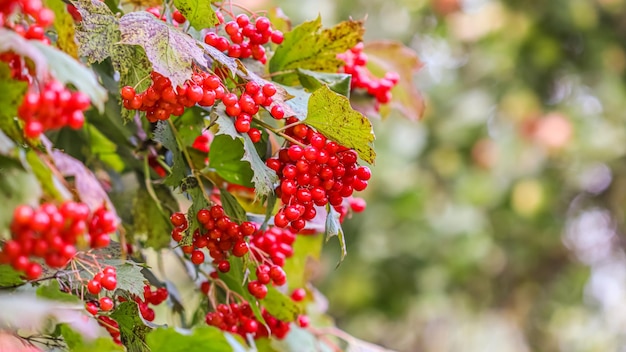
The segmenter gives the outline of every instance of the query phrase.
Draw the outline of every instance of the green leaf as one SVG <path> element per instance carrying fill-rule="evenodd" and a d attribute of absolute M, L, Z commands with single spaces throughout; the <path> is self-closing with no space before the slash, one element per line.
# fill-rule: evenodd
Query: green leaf
<path fill-rule="evenodd" d="M 328 342 L 320 339 L 307 330 L 296 326 L 292 324 L 289 332 L 284 339 L 280 340 L 276 339 L 272 339 L 271 346 L 277 351 L 285 352 L 290 351 L 304 351 L 327 352 L 331 352 L 336 351 L 336 346 L 329 346 Z"/>
<path fill-rule="evenodd" d="M 84 129 L 88 137 L 89 143 L 91 150 L 91 156 L 96 157 L 116 172 L 120 173 L 125 169 L 125 164 L 120 154 L 117 153 L 118 145 L 109 139 L 97 128 L 94 125 L 86 123 Z"/>
<path fill-rule="evenodd" d="M 187 168 L 185 159 L 184 159 L 170 125 L 164 121 L 160 121 L 157 125 L 154 132 L 154 140 L 159 142 L 173 154 L 173 164 L 171 168 L 171 173 L 165 178 L 164 183 L 169 186 L 178 187 L 187 174 Z"/>
<path fill-rule="evenodd" d="M 40 41 L 32 40 L 28 42 L 35 47 L 47 58 L 50 71 L 55 78 L 62 83 L 70 83 L 74 85 L 78 91 L 81 91 L 89 96 L 93 105 L 101 112 L 104 110 L 104 103 L 108 97 L 107 92 L 99 83 L 94 73 L 67 54 L 55 48 Z"/>
<path fill-rule="evenodd" d="M 284 270 L 287 275 L 288 281 L 288 287 L 290 291 L 292 291 L 297 288 L 305 287 L 311 277 L 311 270 L 308 270 L 308 263 L 310 259 L 319 260 L 323 245 L 323 236 L 319 235 L 308 235 L 306 236 L 298 236 L 297 240 L 293 243 L 293 247 L 294 255 L 286 260 L 285 263 Z"/>
<path fill-rule="evenodd" d="M 220 189 L 220 199 L 225 212 L 231 219 L 235 220 L 239 223 L 247 220 L 246 212 L 243 208 L 239 203 L 236 198 L 225 189 Z"/>
<path fill-rule="evenodd" d="M 252 180 L 255 186 L 255 191 L 257 196 L 267 195 L 273 192 L 275 183 L 276 183 L 278 178 L 275 172 L 265 165 L 265 164 L 258 154 L 253 143 L 250 139 L 247 134 L 243 135 L 238 134 L 235 129 L 233 120 L 220 114 L 219 115 L 216 121 L 220 128 L 217 133 L 216 137 L 223 134 L 231 136 L 233 138 L 243 139 L 243 143 L 244 153 L 241 160 L 247 161 L 252 169 L 253 173 Z"/>
<path fill-rule="evenodd" d="M 147 335 L 151 330 L 151 328 L 145 325 L 144 321 L 141 319 L 137 304 L 134 302 L 126 301 L 117 306 L 117 307 L 110 316 L 119 323 L 120 335 L 122 342 L 129 352 L 148 352 L 150 350 L 145 341 Z"/>
<path fill-rule="evenodd" d="M 13 160 L 9 161 L 5 159 L 0 161 L 0 201 L 3 211 L 0 211 L 0 234 L 5 233 L 12 221 L 13 211 L 18 205 L 25 204 L 32 206 L 37 206 L 42 195 L 41 187 L 35 176 L 25 171 L 21 168 L 16 167 Z M 4 163 L 10 162 L 13 164 L 8 166 Z"/>
<path fill-rule="evenodd" d="M 220 23 L 219 20 L 209 1 L 197 0 L 174 0 L 174 5 L 186 18 L 190 22 L 191 26 L 198 30 L 201 30 L 205 28 L 211 28 Z"/>
<path fill-rule="evenodd" d="M 73 330 L 66 324 L 60 324 L 59 326 L 60 332 L 69 349 L 73 352 L 97 352 L 120 351 L 124 351 L 123 347 L 118 345 L 109 337 L 101 337 L 91 341 L 85 341 L 82 335 Z"/>
<path fill-rule="evenodd" d="M 243 144 L 240 138 L 232 138 L 224 134 L 219 134 L 212 140 L 209 152 L 209 167 L 214 168 L 218 175 L 228 182 L 241 185 L 248 187 L 253 187 L 252 180 L 254 174 L 249 163 L 242 160 L 244 153 L 244 149 Z"/>
<path fill-rule="evenodd" d="M 25 159 L 33 173 L 37 178 L 46 194 L 60 201 L 70 199 L 74 196 L 69 191 L 52 172 L 51 168 L 41 158 L 36 151 L 30 150 L 25 153 L 26 158 Z"/>
<path fill-rule="evenodd" d="M 76 33 L 75 37 L 79 44 L 79 55 L 84 58 L 89 65 L 96 62 L 101 62 L 112 55 L 117 42 L 121 39 L 121 35 L 117 19 L 105 3 L 98 0 L 78 0 L 73 2 L 83 19 L 76 24 Z"/>
<path fill-rule="evenodd" d="M 326 85 L 312 93 L 311 97 L 309 101 L 307 117 L 305 123 L 313 127 L 329 138 L 346 147 L 355 149 L 361 159 L 371 164 L 374 162 L 376 154 L 371 145 L 375 137 L 372 128 L 370 121 L 360 113 L 352 109 L 347 98 L 331 91 Z"/>
<path fill-rule="evenodd" d="M 278 291 L 275 287 L 268 285 L 268 294 L 264 299 L 259 302 L 266 308 L 269 313 L 278 319 L 289 322 L 295 321 L 301 313 L 300 309 L 291 298 Z"/>
<path fill-rule="evenodd" d="M 420 119 L 424 112 L 425 104 L 423 98 L 417 89 L 413 79 L 414 74 L 422 67 L 422 64 L 414 51 L 401 43 L 392 41 L 378 41 L 367 43 L 364 48 L 364 52 L 367 54 L 368 60 L 367 68 L 374 74 L 379 77 L 383 77 L 386 72 L 396 72 L 401 77 L 398 83 L 392 90 L 392 101 L 388 104 L 381 106 L 381 115 L 384 117 L 388 115 L 389 107 L 394 108 L 401 112 L 404 116 L 412 120 L 416 120 Z"/>
<path fill-rule="evenodd" d="M 225 337 L 226 333 L 213 326 L 199 326 L 191 330 L 181 330 L 173 328 L 163 328 L 155 329 L 147 335 L 146 342 L 152 352 L 212 352 L 233 351 L 231 346 Z"/>
<path fill-rule="evenodd" d="M 293 70 L 300 68 L 314 71 L 336 73 L 343 63 L 336 55 L 342 53 L 353 47 L 362 40 L 364 29 L 362 21 L 344 21 L 331 28 L 322 30 L 321 16 L 317 20 L 305 22 L 296 27 L 292 31 L 285 34 L 283 43 L 277 48 L 269 63 L 269 69 L 270 73 Z M 297 72 L 276 75 L 274 81 L 288 85 L 298 85 L 298 77 Z"/>
<path fill-rule="evenodd" d="M 112 260 L 104 260 L 102 264 L 109 265 L 116 267 L 117 289 L 123 290 L 135 295 L 142 296 L 143 294 L 144 283 L 146 280 L 141 271 L 143 267 L 131 261 L 124 261 L 116 259 Z"/>
<path fill-rule="evenodd" d="M 343 73 L 323 73 L 302 69 L 297 69 L 299 79 L 302 86 L 312 92 L 312 91 L 316 90 L 324 85 L 326 85 L 333 91 L 349 98 L 350 97 L 351 75 Z"/>
<path fill-rule="evenodd" d="M 4 62 L 0 62 L 0 106 L 2 107 L 0 110 L 0 129 L 10 137 L 15 140 L 20 140 L 22 135 L 17 126 L 15 119 L 17 115 L 17 110 L 23 99 L 28 87 L 28 83 L 24 81 L 15 80 L 11 78 L 11 72 L 9 66 Z"/>
<path fill-rule="evenodd" d="M 305 119 L 307 115 L 309 101 L 311 94 L 303 89 L 301 88 L 290 87 L 284 86 L 284 90 L 292 97 L 284 103 L 290 108 L 292 115 L 296 117 L 301 121 Z"/>
<path fill-rule="evenodd" d="M 14 270 L 12 266 L 7 264 L 2 264 L 0 267 L 0 287 L 5 287 L 14 286 L 23 283 L 24 281 L 22 278 L 22 273 L 18 272 L 19 271 Z"/>
<path fill-rule="evenodd" d="M 60 0 L 45 0 L 44 2 L 45 6 L 51 9 L 54 13 L 54 22 L 53 24 L 57 33 L 57 44 L 59 48 L 74 58 L 78 58 L 78 48 L 74 38 L 75 38 L 75 31 L 73 19 L 66 9 L 66 4 Z"/>
<path fill-rule="evenodd" d="M 139 45 L 143 47 L 155 71 L 169 78 L 174 87 L 182 85 L 192 74 L 192 63 L 196 62 L 205 67 L 207 60 L 204 57 L 204 52 L 193 38 L 161 21 L 148 12 L 141 11 L 126 14 L 119 20 L 122 44 Z"/>
<path fill-rule="evenodd" d="M 176 200 L 172 196 L 167 187 L 160 185 L 155 185 L 154 190 L 158 199 L 154 199 L 145 188 L 139 188 L 133 203 L 132 213 L 134 222 L 133 231 L 133 237 L 136 238 L 140 235 L 146 236 L 146 246 L 158 250 L 169 246 L 170 240 L 170 234 L 173 227 L 168 217 L 173 213 L 170 211 L 166 214 L 158 202 L 167 197 L 169 204 L 176 204 Z"/>
<path fill-rule="evenodd" d="M 347 254 L 347 250 L 344 235 L 339 219 L 339 214 L 334 208 L 327 205 L 327 209 L 328 211 L 326 221 L 326 238 L 327 242 L 331 237 L 337 236 L 340 244 L 341 252 L 341 259 L 338 265 L 344 260 Z"/>
<path fill-rule="evenodd" d="M 51 280 L 49 284 L 40 286 L 37 290 L 36 293 L 38 297 L 64 302 L 71 303 L 77 303 L 81 302 L 79 298 L 75 296 L 61 291 L 59 284 L 57 280 Z"/>

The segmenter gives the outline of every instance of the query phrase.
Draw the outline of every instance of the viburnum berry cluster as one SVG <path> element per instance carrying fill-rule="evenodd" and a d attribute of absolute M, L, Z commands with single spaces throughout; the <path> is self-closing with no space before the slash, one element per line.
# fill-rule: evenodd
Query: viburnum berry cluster
<path fill-rule="evenodd" d="M 238 334 L 245 337 L 248 333 L 256 339 L 264 337 L 273 336 L 279 339 L 284 338 L 290 330 L 290 326 L 288 322 L 282 321 L 269 314 L 264 308 L 262 311 L 262 316 L 266 323 L 267 327 L 257 320 L 248 302 L 241 302 L 243 303 L 219 304 L 215 311 L 206 313 L 205 322 L 209 325 L 217 327 L 222 330 Z"/>
<path fill-rule="evenodd" d="M 134 301 L 138 304 L 139 311 L 143 318 L 148 321 L 154 321 L 155 317 L 155 313 L 153 309 L 148 304 L 158 306 L 168 298 L 168 290 L 164 287 L 160 287 L 153 290 L 150 285 L 144 285 L 143 299 L 137 296 L 134 297 Z"/>
<path fill-rule="evenodd" d="M 224 24 L 224 31 L 228 37 L 219 35 L 216 26 L 215 31 L 211 31 L 206 34 L 204 39 L 205 43 L 225 53 L 231 57 L 244 59 L 248 58 L 252 58 L 265 64 L 267 60 L 266 52 L 263 45 L 267 44 L 270 40 L 275 44 L 281 44 L 284 38 L 282 32 L 278 30 L 272 30 L 270 21 L 267 17 L 260 16 L 251 19 L 247 14 L 239 14 L 233 20 L 229 21 Z M 224 22 L 222 14 L 219 27 Z"/>
<path fill-rule="evenodd" d="M 272 97 L 276 94 L 276 87 L 272 84 L 266 84 L 261 86 L 255 82 L 251 81 L 246 83 L 244 90 L 239 96 L 233 92 L 226 94 L 222 99 L 225 109 L 227 115 L 235 118 L 235 129 L 240 133 L 247 133 L 253 142 L 258 142 L 261 138 L 261 132 L 256 128 L 251 128 L 252 116 L 258 112 L 261 106 L 267 107 L 271 105 L 273 101 Z"/>
<path fill-rule="evenodd" d="M 283 205 L 274 217 L 274 225 L 283 228 L 288 227 L 296 233 L 305 228 L 306 222 L 315 218 L 317 213 L 316 206 L 324 206 L 329 203 L 334 207 L 341 207 L 344 198 L 350 197 L 354 191 L 361 191 L 365 189 L 371 176 L 371 170 L 366 166 L 358 166 L 356 152 L 327 139 L 324 135 L 304 124 L 298 124 L 288 129 L 284 132 L 294 140 L 285 147 L 280 149 L 277 157 L 270 158 L 266 162 L 267 166 L 276 172 L 281 180 L 275 191 L 282 201 Z M 294 118 L 288 118 L 287 123 L 292 124 L 298 121 Z"/>
<path fill-rule="evenodd" d="M 296 239 L 296 234 L 290 230 L 273 226 L 269 226 L 265 231 L 257 231 L 252 237 L 250 241 L 251 248 L 256 260 L 262 262 L 268 261 L 269 262 L 280 267 L 283 267 L 287 258 L 289 258 L 294 255 L 293 244 Z"/>
<path fill-rule="evenodd" d="M 49 40 L 45 36 L 45 28 L 51 25 L 54 20 L 54 13 L 51 9 L 44 7 L 40 0 L 5 0 L 0 2 L 0 25 L 14 30 L 14 31 L 27 39 L 41 40 L 49 44 Z"/>
<path fill-rule="evenodd" d="M 90 98 L 85 93 L 78 91 L 71 91 L 58 81 L 52 80 L 47 83 L 37 88 L 34 85 L 25 96 L 18 110 L 18 117 L 25 122 L 24 131 L 25 136 L 29 138 L 37 138 L 45 131 L 68 126 L 73 129 L 78 129 L 82 127 L 84 123 L 84 116 L 83 112 L 89 108 L 90 104 Z"/>
<path fill-rule="evenodd" d="M 103 288 L 113 294 L 117 286 L 117 272 L 115 267 L 111 266 L 107 266 L 101 271 L 95 274 L 93 278 L 87 282 L 87 289 L 89 293 L 96 296 L 100 295 Z M 96 300 L 87 302 L 85 306 L 87 311 L 93 315 L 95 315 L 100 311 L 107 312 L 113 309 L 114 305 L 114 300 L 110 297 L 105 295 Z"/>
<path fill-rule="evenodd" d="M 45 203 L 35 209 L 27 205 L 18 206 L 14 211 L 11 227 L 11 238 L 5 242 L 0 253 L 0 263 L 10 263 L 15 270 L 24 272 L 26 277 L 31 280 L 39 278 L 42 273 L 42 265 L 33 258 L 41 258 L 47 266 L 54 268 L 62 268 L 73 258 L 77 251 L 75 246 L 77 242 L 89 245 L 93 248 L 100 248 L 108 246 L 110 240 L 109 234 L 115 231 L 117 224 L 115 215 L 103 207 L 91 213 L 87 204 L 68 201 L 58 207 L 51 203 Z"/>
<path fill-rule="evenodd" d="M 202 249 L 206 248 L 216 268 L 221 272 L 225 273 L 230 270 L 230 264 L 227 259 L 231 254 L 237 257 L 241 257 L 249 251 L 249 247 L 245 239 L 251 235 L 256 231 L 256 224 L 246 221 L 239 224 L 231 220 L 225 213 L 221 205 L 215 205 L 208 209 L 201 209 L 195 215 L 201 227 L 196 229 L 192 229 L 188 229 L 189 224 L 187 219 L 183 213 L 174 213 L 170 219 L 175 228 L 172 231 L 172 239 L 177 242 L 182 242 L 184 231 L 191 230 L 193 234 L 193 244 L 181 247 L 183 252 L 190 255 L 190 260 L 197 265 L 202 264 L 205 260 L 205 255 Z"/>
<path fill-rule="evenodd" d="M 367 93 L 376 98 L 377 103 L 384 104 L 388 103 L 392 99 L 391 89 L 399 82 L 399 75 L 395 72 L 387 72 L 384 77 L 380 78 L 374 76 L 369 70 L 366 65 L 368 60 L 367 54 L 363 52 L 364 47 L 363 43 L 360 43 L 349 50 L 342 54 L 338 55 L 339 59 L 346 63 L 341 69 L 342 72 L 352 75 L 351 86 L 352 89 L 362 89 L 367 91 Z"/>

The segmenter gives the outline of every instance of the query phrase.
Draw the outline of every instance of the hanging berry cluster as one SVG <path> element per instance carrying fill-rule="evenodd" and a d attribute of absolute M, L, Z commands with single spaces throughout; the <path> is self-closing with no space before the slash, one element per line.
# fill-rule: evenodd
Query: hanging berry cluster
<path fill-rule="evenodd" d="M 166 288 L 162 287 L 152 290 L 151 285 L 145 285 L 144 288 L 143 299 L 137 296 L 134 297 L 134 301 L 138 304 L 139 311 L 143 318 L 148 321 L 154 321 L 155 317 L 155 313 L 153 309 L 148 305 L 150 304 L 155 306 L 159 305 L 166 300 L 168 296 L 168 292 Z"/>
<path fill-rule="evenodd" d="M 268 18 L 262 16 L 256 17 L 253 23 L 247 14 L 240 14 L 224 25 L 224 31 L 228 37 L 219 35 L 217 32 L 208 32 L 204 39 L 205 43 L 225 53 L 231 57 L 245 59 L 250 57 L 265 64 L 267 60 L 265 49 L 263 45 L 268 43 L 270 40 L 275 44 L 280 44 L 283 40 L 283 35 L 281 31 L 271 29 L 271 24 Z M 223 16 L 220 23 L 224 23 Z"/>
<path fill-rule="evenodd" d="M 209 325 L 217 327 L 222 330 L 238 334 L 244 337 L 249 333 L 256 339 L 267 337 L 271 335 L 279 339 L 284 338 L 290 330 L 290 326 L 288 322 L 282 321 L 269 314 L 264 308 L 262 311 L 262 315 L 267 327 L 257 320 L 248 301 L 243 303 L 219 304 L 214 312 L 209 312 L 205 317 L 205 322 Z"/>
<path fill-rule="evenodd" d="M 288 129 L 284 132 L 298 144 L 291 142 L 285 147 L 280 149 L 277 157 L 270 158 L 266 162 L 267 166 L 276 172 L 281 180 L 276 192 L 282 201 L 283 205 L 274 217 L 274 225 L 283 228 L 288 227 L 296 233 L 305 228 L 306 222 L 313 219 L 317 213 L 315 206 L 323 206 L 329 204 L 340 209 L 344 198 L 350 197 L 354 191 L 361 191 L 365 189 L 371 176 L 370 169 L 366 166 L 358 166 L 356 152 L 329 140 L 323 135 L 304 124 L 298 124 Z M 289 118 L 286 123 L 291 124 L 298 121 L 294 118 Z"/>
<path fill-rule="evenodd" d="M 24 272 L 26 277 L 31 280 L 39 278 L 42 273 L 42 266 L 32 258 L 42 258 L 49 267 L 56 268 L 62 268 L 73 258 L 77 251 L 75 246 L 77 242 L 87 243 L 93 248 L 100 248 L 108 246 L 110 240 L 109 234 L 115 231 L 117 224 L 116 216 L 104 208 L 99 208 L 92 215 L 86 204 L 68 201 L 58 207 L 50 203 L 46 203 L 35 209 L 25 205 L 19 206 L 14 210 L 13 219 L 11 225 L 11 239 L 5 242 L 0 253 L 0 263 L 10 263 L 15 270 Z"/>
<path fill-rule="evenodd" d="M 197 212 L 196 217 L 201 228 L 193 229 L 193 244 L 182 247 L 183 252 L 190 255 L 191 261 L 197 265 L 202 264 L 205 260 L 205 255 L 202 249 L 207 248 L 214 264 L 219 271 L 224 273 L 230 271 L 230 264 L 227 259 L 231 254 L 237 257 L 241 257 L 249 251 L 249 247 L 245 239 L 256 231 L 256 225 L 251 222 L 243 222 L 239 224 L 233 221 L 224 213 L 224 209 L 219 205 L 215 205 L 208 209 L 202 209 Z M 177 242 L 182 241 L 184 231 L 188 230 L 189 225 L 187 219 L 183 213 L 174 213 L 170 219 L 175 228 L 172 232 L 172 239 Z"/>
<path fill-rule="evenodd" d="M 0 25 L 12 29 L 18 34 L 28 39 L 41 40 L 49 44 L 49 40 L 45 36 L 45 28 L 51 25 L 54 20 L 54 12 L 48 8 L 44 7 L 40 0 L 5 0 L 0 2 Z"/>
<path fill-rule="evenodd" d="M 87 288 L 88 292 L 93 295 L 99 296 L 103 288 L 111 294 L 114 292 L 117 286 L 117 272 L 115 268 L 116 267 L 108 266 L 101 271 L 95 274 L 93 278 L 88 281 Z M 114 305 L 113 299 L 110 297 L 105 295 L 96 300 L 87 302 L 85 306 L 87 311 L 93 315 L 95 315 L 100 311 L 107 312 L 113 309 Z"/>
<path fill-rule="evenodd" d="M 339 59 L 345 62 L 345 64 L 340 71 L 352 75 L 351 86 L 352 89 L 362 89 L 367 91 L 367 93 L 376 98 L 377 104 L 385 104 L 392 100 L 391 89 L 399 82 L 399 75 L 395 72 L 387 72 L 383 78 L 375 77 L 366 66 L 368 61 L 367 54 L 363 53 L 364 43 L 360 43 L 343 54 L 338 55 Z"/>

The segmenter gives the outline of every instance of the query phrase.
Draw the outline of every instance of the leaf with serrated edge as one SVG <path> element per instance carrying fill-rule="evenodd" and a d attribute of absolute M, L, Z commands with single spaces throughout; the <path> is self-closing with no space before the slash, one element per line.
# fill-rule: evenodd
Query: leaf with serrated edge
<path fill-rule="evenodd" d="M 180 330 L 172 328 L 163 329 L 163 328 L 156 329 L 149 333 L 146 338 L 146 342 L 152 352 L 214 352 L 231 351 L 230 345 L 225 336 L 226 333 L 213 326 L 200 326 L 190 330 Z"/>
<path fill-rule="evenodd" d="M 236 220 L 239 224 L 240 223 L 247 220 L 246 213 L 235 197 L 229 193 L 226 189 L 220 189 L 220 198 L 225 214 L 229 216 L 232 220 Z"/>
<path fill-rule="evenodd" d="M 127 13 L 119 20 L 122 44 L 139 45 L 143 47 L 155 71 L 170 79 L 174 87 L 182 85 L 192 74 L 192 62 L 197 62 L 203 66 L 207 66 L 204 52 L 193 38 L 161 21 L 146 11 Z"/>
<path fill-rule="evenodd" d="M 144 321 L 140 318 L 137 303 L 127 301 L 118 305 L 110 316 L 118 323 L 121 336 L 120 337 L 122 342 L 127 348 L 129 352 L 140 352 L 149 351 L 148 347 L 145 342 L 146 335 L 151 331 L 151 328 L 145 325 Z"/>
<path fill-rule="evenodd" d="M 374 75 L 381 77 L 387 72 L 395 72 L 399 74 L 400 78 L 399 82 L 392 90 L 392 99 L 390 103 L 381 106 L 381 115 L 384 117 L 388 115 L 389 108 L 395 108 L 408 118 L 412 120 L 417 120 L 421 118 L 425 107 L 424 100 L 413 81 L 414 73 L 418 71 L 423 65 L 415 52 L 401 43 L 392 41 L 377 41 L 368 43 L 364 47 L 364 52 L 367 54 L 368 62 L 367 66 Z"/>
<path fill-rule="evenodd" d="M 198 30 L 201 30 L 205 28 L 211 28 L 218 24 L 219 20 L 215 12 L 211 6 L 211 2 L 203 0 L 174 0 L 174 5 L 185 17 L 194 28 Z"/>
<path fill-rule="evenodd" d="M 252 181 L 255 185 L 255 191 L 257 196 L 267 195 L 273 192 L 274 186 L 278 178 L 275 172 L 267 167 L 258 154 L 254 146 L 254 144 L 250 139 L 247 134 L 243 135 L 243 136 L 236 132 L 233 120 L 224 116 L 219 113 L 216 122 L 220 127 L 217 133 L 217 135 L 225 134 L 234 138 L 242 138 L 244 146 L 244 154 L 242 160 L 249 162 L 254 173 Z"/>
<path fill-rule="evenodd" d="M 285 34 L 283 43 L 277 48 L 269 63 L 269 69 L 270 73 L 293 70 L 298 68 L 321 72 L 337 72 L 344 62 L 336 58 L 338 54 L 343 53 L 362 41 L 364 30 L 363 21 L 344 21 L 331 28 L 322 30 L 321 16 L 314 20 L 305 22 L 296 27 L 292 31 Z M 296 72 L 276 75 L 273 80 L 288 85 L 295 85 L 299 82 Z"/>
<path fill-rule="evenodd" d="M 53 47 L 36 40 L 31 40 L 30 44 L 36 47 L 48 60 L 50 71 L 55 78 L 62 83 L 71 83 L 80 91 L 90 96 L 91 102 L 100 112 L 104 112 L 104 103 L 108 97 L 107 91 L 100 85 L 93 71 L 87 68 L 67 54 Z"/>
<path fill-rule="evenodd" d="M 298 75 L 301 85 L 309 91 L 313 91 L 325 84 L 333 91 L 349 98 L 350 97 L 351 75 L 343 73 L 323 73 L 302 69 L 297 69 Z"/>
<path fill-rule="evenodd" d="M 144 235 L 147 237 L 146 242 L 146 246 L 158 250 L 168 246 L 170 241 L 170 234 L 172 229 L 172 225 L 167 214 L 164 214 L 156 203 L 162 197 L 172 197 L 169 193 L 169 188 L 161 185 L 155 185 L 154 189 L 159 199 L 153 199 L 145 188 L 139 188 L 133 203 L 132 211 L 133 219 L 133 236 L 135 239 L 139 235 Z"/>
<path fill-rule="evenodd" d="M 341 259 L 338 265 L 344 260 L 347 254 L 347 250 L 345 242 L 344 234 L 339 220 L 339 215 L 335 209 L 327 205 L 327 209 L 326 230 L 326 238 L 327 242 L 331 237 L 337 236 L 340 244 L 341 252 Z"/>
<path fill-rule="evenodd" d="M 98 0 L 77 0 L 74 3 L 79 13 L 81 14 L 82 20 L 76 24 L 76 39 L 79 44 L 79 54 L 86 59 L 86 63 L 100 62 L 112 55 L 114 48 L 121 38 L 118 21 L 107 5 L 103 2 Z"/>
<path fill-rule="evenodd" d="M 260 303 L 265 307 L 270 314 L 280 320 L 290 322 L 295 321 L 301 312 L 299 307 L 295 304 L 293 300 L 282 293 L 272 286 L 268 286 L 268 292 L 265 298 Z"/>
<path fill-rule="evenodd" d="M 359 112 L 353 110 L 347 98 L 330 90 L 326 85 L 313 92 L 309 100 L 307 117 L 304 122 L 314 128 L 327 137 L 346 147 L 354 149 L 358 154 L 361 159 L 371 164 L 374 162 L 376 154 L 371 145 L 375 137 L 372 128 L 371 122 L 363 115 Z"/>
<path fill-rule="evenodd" d="M 252 187 L 253 170 L 251 169 L 250 164 L 242 160 L 244 149 L 241 139 L 237 138 L 234 139 L 228 135 L 222 134 L 215 137 L 211 144 L 211 148 L 209 152 L 209 167 L 215 169 L 218 175 L 228 182 L 248 187 Z"/>
<path fill-rule="evenodd" d="M 178 146 L 178 144 L 169 124 L 164 121 L 159 121 L 154 132 L 154 140 L 159 142 L 173 154 L 173 164 L 171 168 L 171 173 L 165 178 L 164 183 L 167 185 L 174 187 L 178 187 L 186 175 L 186 163 Z"/>

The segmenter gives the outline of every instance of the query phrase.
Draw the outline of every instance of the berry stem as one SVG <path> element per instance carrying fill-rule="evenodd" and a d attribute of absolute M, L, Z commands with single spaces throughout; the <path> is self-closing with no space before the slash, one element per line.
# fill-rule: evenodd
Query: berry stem
<path fill-rule="evenodd" d="M 276 129 L 263 121 L 255 117 L 253 120 L 260 125 L 274 133 L 278 135 L 292 143 L 298 145 L 303 148 L 307 146 L 302 143 L 296 140 L 290 136 L 280 131 L 282 129 Z"/>

